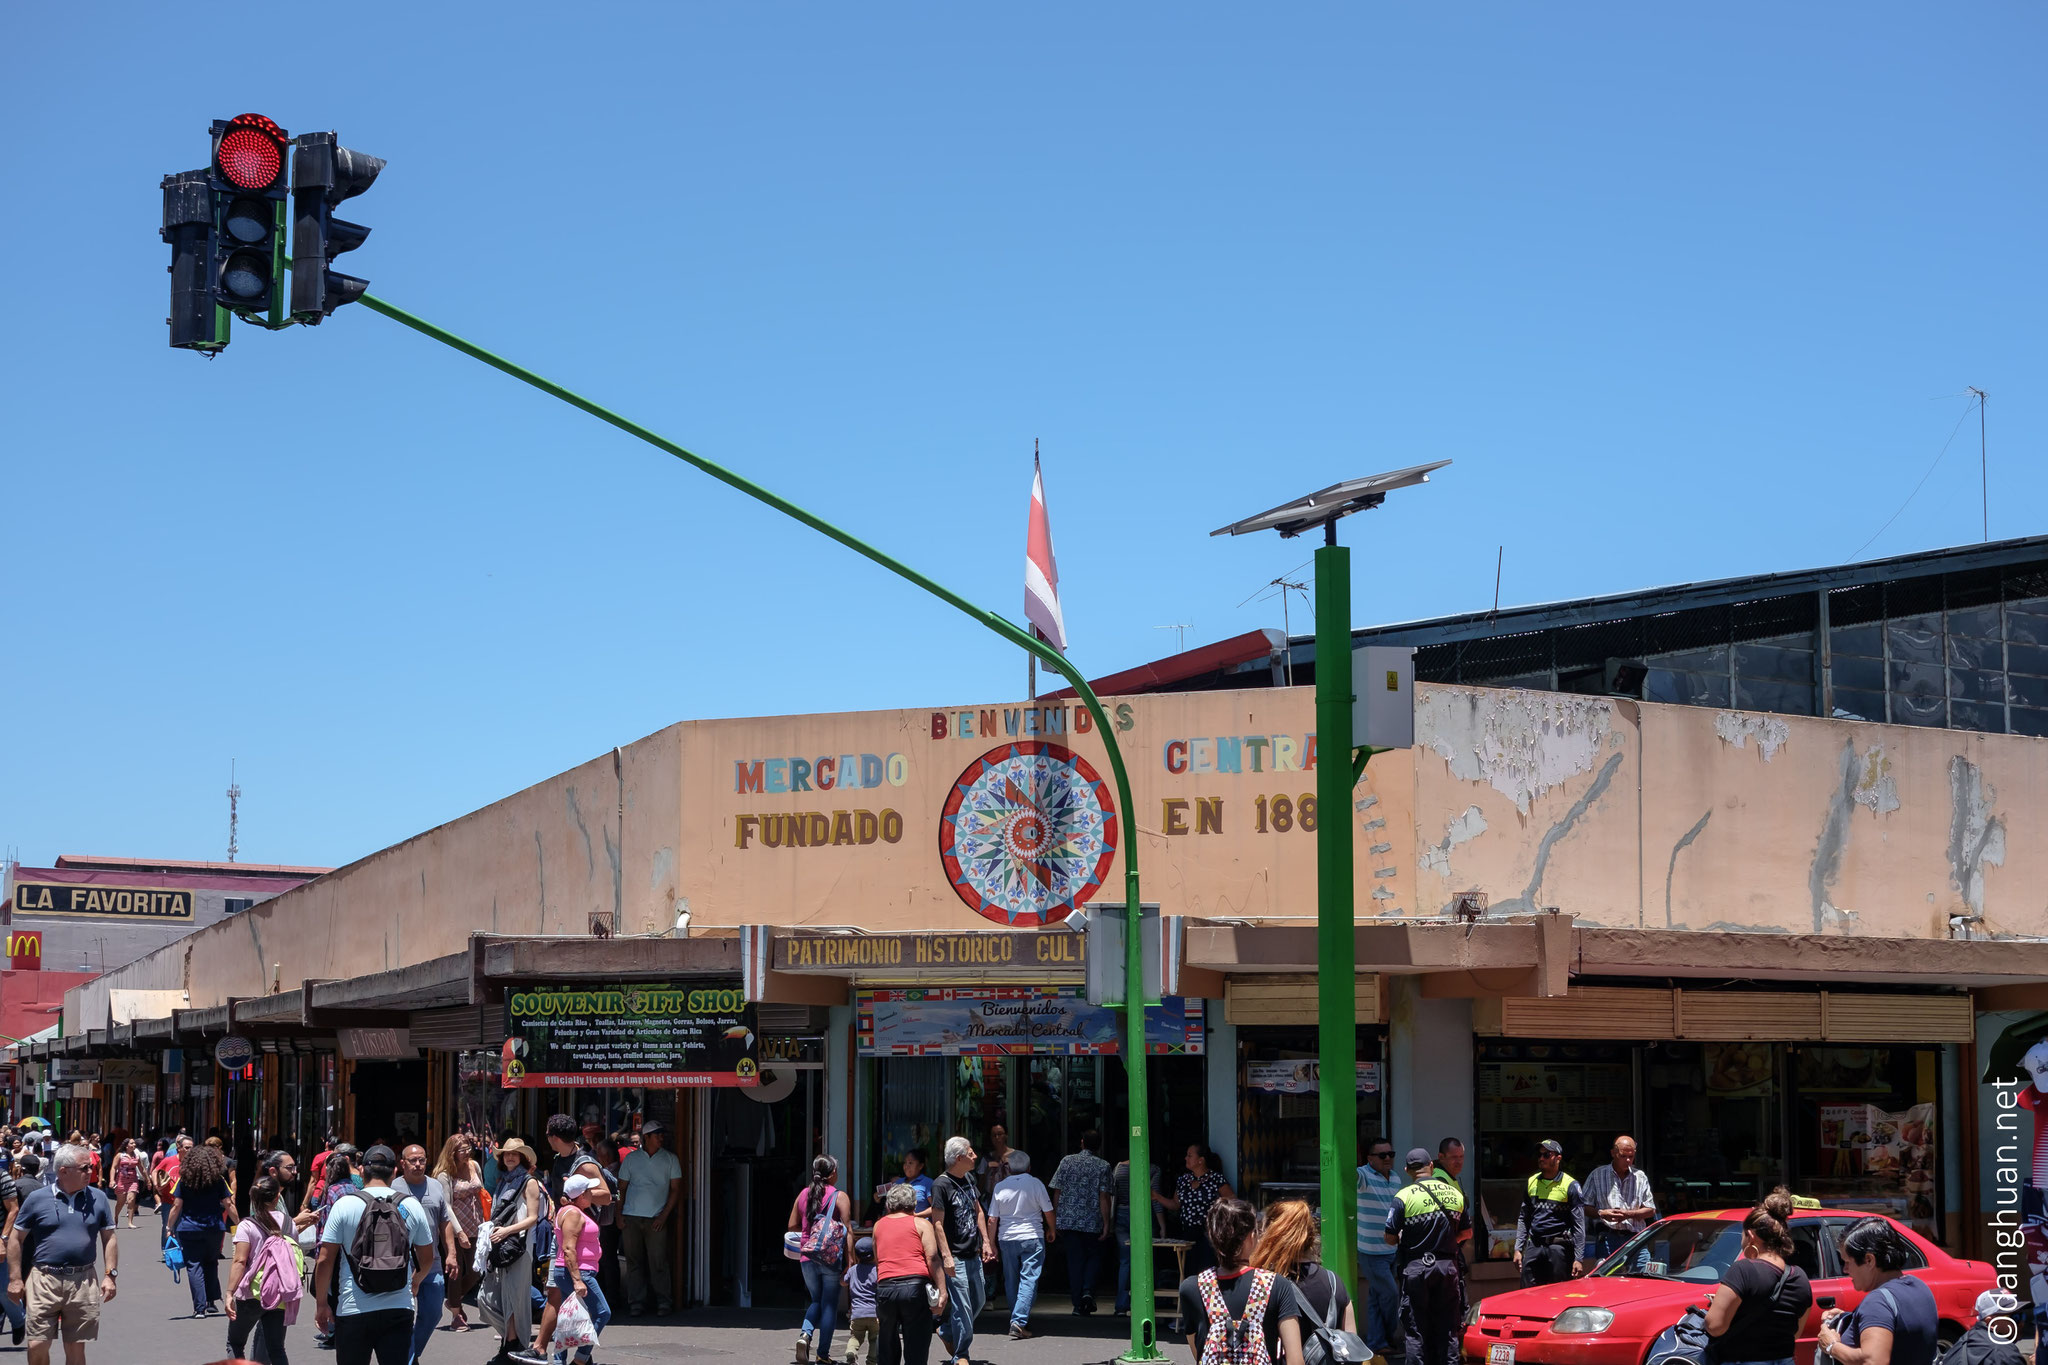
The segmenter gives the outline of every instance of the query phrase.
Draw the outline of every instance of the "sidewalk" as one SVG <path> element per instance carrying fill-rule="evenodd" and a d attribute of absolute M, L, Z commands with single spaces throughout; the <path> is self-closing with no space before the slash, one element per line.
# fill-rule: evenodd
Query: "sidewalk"
<path fill-rule="evenodd" d="M 104 1309 L 100 1340 L 87 1348 L 91 1365 L 203 1365 L 225 1356 L 226 1318 L 192 1319 L 189 1293 L 161 1266 L 154 1214 L 144 1213 L 137 1229 L 118 1232 L 122 1272 L 118 1297 Z M 660 1365 L 728 1359 L 748 1365 L 781 1365 L 792 1360 L 800 1309 L 701 1309 L 666 1318 L 621 1318 L 606 1330 L 596 1354 L 597 1365 Z M 1047 1311 L 1034 1316 L 1033 1327 L 1046 1335 L 1030 1341 L 1009 1341 L 1006 1320 L 998 1313 L 983 1314 L 972 1358 L 998 1365 L 1091 1365 L 1112 1360 L 1127 1348 L 1129 1321 L 1101 1314 L 1084 1319 L 1067 1315 L 1064 1295 L 1053 1295 Z M 423 1365 L 483 1365 L 495 1349 L 486 1330 L 465 1333 L 437 1332 L 423 1356 Z M 308 1300 L 286 1342 L 293 1365 L 332 1365 L 333 1355 L 315 1348 L 312 1304 Z M 0 1365 L 21 1361 L 25 1353 L 0 1332 Z M 1162 1349 L 1176 1361 L 1185 1363 L 1188 1349 L 1176 1338 L 1167 1338 Z M 845 1337 L 838 1333 L 834 1344 L 843 1352 Z"/>

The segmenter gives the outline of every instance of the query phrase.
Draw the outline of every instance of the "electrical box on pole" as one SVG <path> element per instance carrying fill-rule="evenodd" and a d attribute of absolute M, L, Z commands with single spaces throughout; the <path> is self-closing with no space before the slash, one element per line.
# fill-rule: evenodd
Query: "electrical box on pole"
<path fill-rule="evenodd" d="M 1084 908 L 1086 943 L 1086 999 L 1092 1005 L 1121 1007 L 1125 1003 L 1127 976 L 1126 932 L 1127 907 L 1121 902 L 1096 902 Z M 1162 922 L 1158 903 L 1141 903 L 1142 992 L 1144 1004 L 1157 1004 L 1162 997 Z"/>
<path fill-rule="evenodd" d="M 368 281 L 331 270 L 333 258 L 362 244 L 372 229 L 333 217 L 334 206 L 367 190 L 387 163 L 382 159 L 339 146 L 335 132 L 302 134 L 295 142 L 292 161 L 291 192 L 293 202 L 291 316 L 294 321 L 317 325 L 340 306 L 357 300 L 367 290 Z"/>
<path fill-rule="evenodd" d="M 1413 747 L 1414 735 L 1413 646 L 1377 645 L 1353 649 L 1353 747 L 1381 750 Z"/>

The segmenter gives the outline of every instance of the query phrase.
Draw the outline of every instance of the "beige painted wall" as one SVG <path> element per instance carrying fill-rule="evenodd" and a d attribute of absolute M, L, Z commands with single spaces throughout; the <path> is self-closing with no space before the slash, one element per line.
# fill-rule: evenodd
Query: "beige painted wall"
<path fill-rule="evenodd" d="M 1985 933 L 2048 934 L 2048 777 L 2048 740 L 1524 692 L 1425 686 L 1418 689 L 1418 742 L 1413 754 L 1417 903 L 1423 913 L 1443 913 L 1456 890 L 1486 890 L 1495 911 L 1556 907 L 1603 926 L 1947 937 L 1949 915 L 1983 913 Z"/>
<path fill-rule="evenodd" d="M 1374 758 L 1352 801 L 1358 917 L 1443 915 L 1458 890 L 1485 891 L 1496 915 L 1555 906 L 1597 926 L 1946 937 L 1949 915 L 1982 910 L 1985 932 L 2048 935 L 2048 741 L 1519 691 L 1419 686 L 1416 748 Z M 592 911 L 616 911 L 620 933 L 714 932 L 745 924 L 852 925 L 879 931 L 971 931 L 991 925 L 948 884 L 938 849 L 943 805 L 956 780 L 982 755 L 1020 738 L 1060 742 L 1110 776 L 1101 734 L 1076 729 L 1077 707 L 997 706 L 683 722 L 435 829 L 207 929 L 73 993 L 66 1027 L 103 1026 L 109 987 L 189 990 L 195 1008 L 266 990 L 275 964 L 284 983 L 373 972 L 460 950 L 471 932 L 587 934 Z M 1133 782 L 1143 894 L 1175 915 L 1260 919 L 1314 917 L 1314 839 L 1294 813 L 1283 831 L 1272 803 L 1313 793 L 1311 688 L 1124 697 L 1108 703 Z M 827 838 L 798 847 L 766 837 L 766 825 L 799 816 Z M 1121 852 L 1093 898 L 1121 898 Z M 850 788 L 837 771 L 865 764 L 872 782 Z"/>
<path fill-rule="evenodd" d="M 215 1007 L 229 997 L 266 993 L 274 970 L 286 990 L 309 978 L 339 978 L 385 970 L 462 950 L 472 932 L 586 934 L 592 911 L 615 911 L 632 933 L 673 925 L 679 785 L 677 728 L 648 737 L 599 758 L 317 879 L 104 976 L 67 996 L 66 1029 L 106 1026 L 108 991 L 116 987 L 189 990 L 191 1008 Z"/>

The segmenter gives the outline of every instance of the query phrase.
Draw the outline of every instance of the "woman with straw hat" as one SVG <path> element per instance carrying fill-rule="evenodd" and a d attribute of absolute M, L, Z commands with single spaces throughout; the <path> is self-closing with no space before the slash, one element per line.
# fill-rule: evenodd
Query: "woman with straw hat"
<path fill-rule="evenodd" d="M 532 1332 L 533 1235 L 543 1216 L 543 1196 L 533 1150 L 517 1138 L 508 1138 L 497 1150 L 496 1160 L 502 1174 L 493 1198 L 491 1220 L 478 1228 L 478 1242 L 491 1245 L 477 1300 L 480 1311 L 498 1336 L 498 1351 L 492 1365 L 505 1365 L 515 1352 L 524 1352 Z"/>

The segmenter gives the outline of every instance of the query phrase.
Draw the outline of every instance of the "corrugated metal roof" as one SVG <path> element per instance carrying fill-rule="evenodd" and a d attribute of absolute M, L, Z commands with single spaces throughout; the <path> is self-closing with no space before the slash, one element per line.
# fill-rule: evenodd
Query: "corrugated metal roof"
<path fill-rule="evenodd" d="M 130 858 L 75 855 L 59 855 L 54 864 L 55 868 L 85 870 L 102 869 L 158 870 L 168 872 L 205 872 L 230 875 L 291 875 L 313 877 L 332 871 L 330 867 L 255 864 L 249 863 Z"/>

